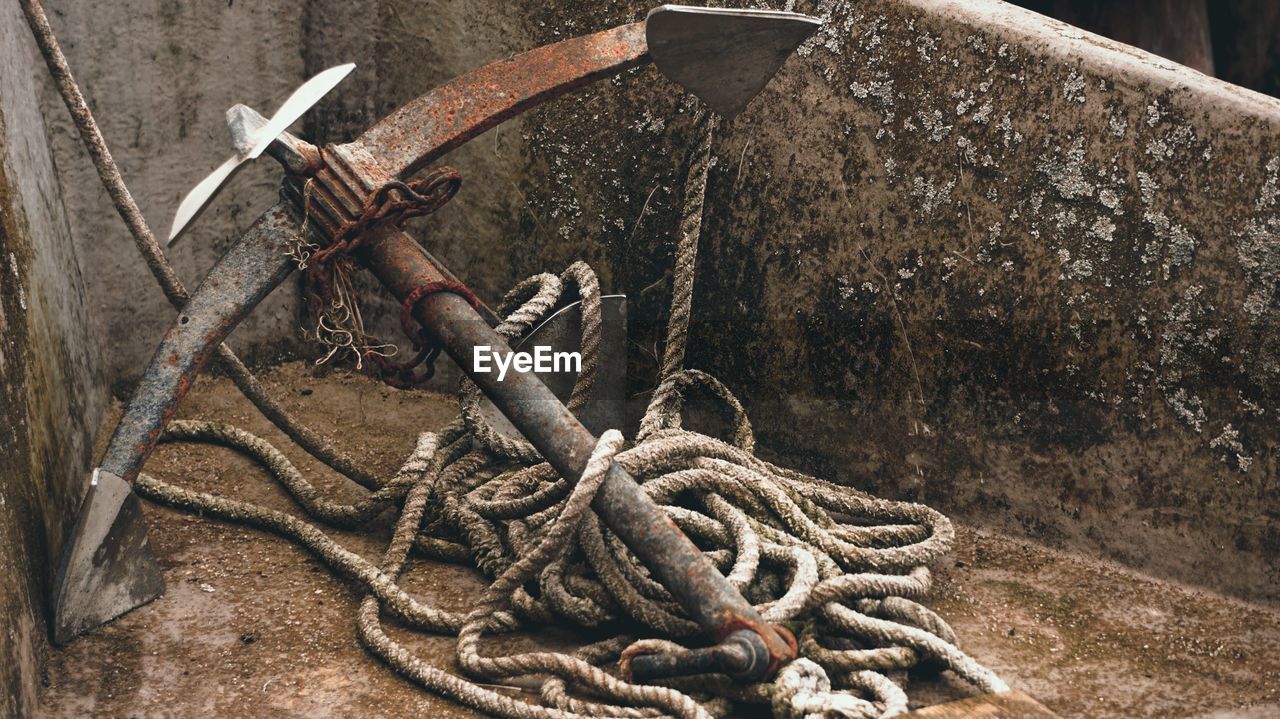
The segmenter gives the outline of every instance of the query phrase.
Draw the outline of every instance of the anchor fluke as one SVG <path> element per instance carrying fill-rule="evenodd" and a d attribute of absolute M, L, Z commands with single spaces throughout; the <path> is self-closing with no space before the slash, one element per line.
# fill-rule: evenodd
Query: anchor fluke
<path fill-rule="evenodd" d="M 148 543 L 147 530 L 139 498 L 133 493 L 129 484 L 113 473 L 100 468 L 95 469 L 70 540 L 75 545 L 64 551 L 56 588 L 53 634 L 55 643 L 65 644 L 85 630 L 101 624 L 157 597 L 164 592 L 164 577 Z"/>
<path fill-rule="evenodd" d="M 821 20 L 793 12 L 663 5 L 651 11 L 646 20 L 647 43 L 651 57 L 660 71 L 726 118 L 736 116 L 762 90 L 790 55 L 821 26 Z"/>

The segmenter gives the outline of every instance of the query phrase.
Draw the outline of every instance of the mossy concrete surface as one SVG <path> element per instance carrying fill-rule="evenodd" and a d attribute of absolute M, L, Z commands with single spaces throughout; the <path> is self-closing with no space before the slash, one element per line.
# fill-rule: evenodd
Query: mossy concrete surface
<path fill-rule="evenodd" d="M 745 398 L 765 448 L 786 462 L 881 494 L 924 501 L 981 525 L 1024 534 L 1047 544 L 1110 557 L 1151 573 L 1270 603 L 1280 600 L 1280 494 L 1276 488 L 1280 359 L 1280 102 L 1001 2 L 822 2 L 787 5 L 825 18 L 825 25 L 754 104 L 716 137 L 688 364 L 714 373 Z M 613 284 L 638 298 L 637 328 L 657 315 L 661 297 L 643 291 L 668 267 L 690 114 L 665 80 L 643 71 L 549 108 L 526 121 L 526 153 L 547 179 L 529 183 L 525 241 L 509 252 L 543 255 L 555 235 L 584 244 L 582 255 L 612 269 Z M 634 17 L 638 5 L 573 14 L 574 29 L 597 28 Z M 533 23 L 567 34 L 568 16 L 546 10 Z"/>
<path fill-rule="evenodd" d="M 767 445 L 875 492 L 920 499 L 981 524 L 1027 534 L 1051 545 L 1098 552 L 1152 573 L 1267 602 L 1280 600 L 1280 493 L 1277 489 L 1280 395 L 1280 104 L 1000 2 L 859 2 L 815 8 L 831 19 L 809 52 L 724 142 L 710 206 L 716 209 L 699 284 L 704 331 L 692 361 L 746 390 Z M 770 127 L 787 128 L 788 140 L 752 137 Z"/>
<path fill-rule="evenodd" d="M 35 710 L 47 640 L 47 598 L 62 541 L 86 478 L 92 439 L 105 407 L 106 387 L 96 361 L 98 350 L 88 328 L 80 267 L 73 247 L 37 101 L 35 51 L 16 3 L 0 3 L 0 716 L 26 716 Z"/>

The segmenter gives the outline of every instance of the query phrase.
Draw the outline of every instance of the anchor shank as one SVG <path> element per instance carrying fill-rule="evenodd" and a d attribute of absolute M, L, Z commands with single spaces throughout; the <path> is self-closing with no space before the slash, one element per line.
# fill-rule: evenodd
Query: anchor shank
<path fill-rule="evenodd" d="M 612 464 L 592 505 L 601 518 L 619 536 L 707 634 L 718 641 L 743 628 L 759 635 L 768 651 L 738 676 L 760 681 L 796 655 L 792 646 L 767 623 L 619 464 Z M 533 373 L 510 371 L 501 382 L 495 373 L 472 373 L 474 347 L 485 345 L 498 348 L 507 344 L 461 296 L 446 291 L 425 296 L 413 309 L 417 320 L 536 449 L 566 478 L 575 479 L 583 472 L 597 440 Z M 375 230 L 360 250 L 360 261 L 401 301 L 419 286 L 444 279 L 415 241 L 397 228 Z"/>

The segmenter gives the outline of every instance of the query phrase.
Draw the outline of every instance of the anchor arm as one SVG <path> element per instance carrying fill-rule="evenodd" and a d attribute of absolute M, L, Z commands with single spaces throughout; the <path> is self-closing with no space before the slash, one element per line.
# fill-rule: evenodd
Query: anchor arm
<path fill-rule="evenodd" d="M 728 118 L 739 113 L 765 86 L 786 59 L 821 23 L 814 18 L 791 12 L 663 5 L 650 11 L 644 21 L 554 43 L 474 70 L 402 106 L 349 143 L 324 147 L 325 166 L 304 186 L 304 178 L 296 178 L 287 186 L 293 199 L 310 207 L 308 217 L 320 233 L 332 237 L 360 218 L 370 197 L 389 182 L 409 179 L 414 173 L 487 130 L 542 103 L 599 80 L 653 62 L 668 77 Z"/>
<path fill-rule="evenodd" d="M 287 203 L 280 203 L 265 212 L 208 273 L 163 338 L 109 443 L 101 466 L 128 482 L 132 482 L 212 352 L 249 313 L 296 268 L 296 262 L 287 252 L 301 237 L 300 220 L 295 210 Z"/>
<path fill-rule="evenodd" d="M 245 316 L 296 267 L 286 252 L 289 245 L 301 235 L 296 211 L 284 202 L 265 212 L 215 266 L 192 295 L 154 353 L 141 382 L 111 438 L 106 453 L 83 498 L 55 580 L 53 637 L 60 644 L 157 596 L 164 591 L 163 576 L 149 548 L 139 502 L 129 487 L 212 352 Z"/>
<path fill-rule="evenodd" d="M 580 37 L 572 38 L 526 52 L 508 60 L 495 62 L 470 72 L 410 102 L 371 127 L 348 146 L 368 150 L 378 161 L 380 171 L 402 179 L 493 127 L 536 106 L 581 87 L 650 62 L 644 21 Z"/>

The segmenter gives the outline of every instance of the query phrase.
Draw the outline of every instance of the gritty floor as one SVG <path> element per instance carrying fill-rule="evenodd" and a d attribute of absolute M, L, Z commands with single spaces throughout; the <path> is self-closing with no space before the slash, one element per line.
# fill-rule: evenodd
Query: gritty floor
<path fill-rule="evenodd" d="M 164 567 L 168 589 L 163 597 L 51 654 L 42 710 L 47 717 L 259 716 L 360 717 L 433 716 L 439 718 L 475 715 L 400 679 L 360 648 L 352 619 L 360 595 L 305 552 L 274 536 L 147 504 L 152 545 Z M 939 571 L 932 607 L 953 624 L 965 649 L 1007 680 L 1065 717 L 1202 717 L 1206 719 L 1280 718 L 1280 612 L 1144 577 L 1116 565 L 1047 550 L 1030 543 L 961 526 L 953 555 Z M 303 364 L 289 364 L 264 373 L 276 396 L 311 426 L 323 429 L 339 446 L 390 474 L 411 450 L 417 431 L 442 427 L 457 411 L 448 395 L 390 390 L 365 378 L 337 372 L 321 376 Z M 184 485 L 288 509 L 293 505 L 254 464 L 229 450 L 191 445 L 162 446 L 148 464 L 149 474 Z M 204 378 L 182 406 L 182 417 L 227 420 L 276 442 L 315 482 L 354 499 L 362 490 L 327 471 L 289 443 L 226 380 Z M 404 583 L 419 598 L 460 610 L 485 586 L 480 575 L 463 567 L 419 562 Z M 452 668 L 453 639 L 391 632 L 436 666 Z M 329 532 L 350 548 L 370 558 L 380 552 L 387 533 Z M 956 695 L 956 688 L 942 680 L 919 696 L 927 700 Z M 567 638 L 559 630 L 542 633 L 537 642 L 554 646 Z M 531 638 L 514 637 L 505 646 L 531 644 Z"/>

